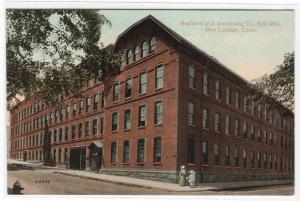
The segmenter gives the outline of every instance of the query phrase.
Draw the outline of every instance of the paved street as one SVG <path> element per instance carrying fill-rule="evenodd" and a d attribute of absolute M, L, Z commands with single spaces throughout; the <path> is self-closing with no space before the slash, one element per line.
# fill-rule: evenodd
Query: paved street
<path fill-rule="evenodd" d="M 155 189 L 151 189 L 141 188 L 96 181 L 57 174 L 53 174 L 51 170 L 45 170 L 12 166 L 8 166 L 8 187 L 12 187 L 13 183 L 17 180 L 19 180 L 21 184 L 25 189 L 22 193 L 27 194 L 85 194 L 90 195 L 94 194 L 101 195 L 107 194 L 122 195 L 173 195 L 171 194 L 186 195 L 293 195 L 293 186 L 289 185 L 273 186 L 267 187 L 253 188 L 225 191 L 217 191 L 219 192 L 212 191 L 190 192 L 173 192 Z"/>

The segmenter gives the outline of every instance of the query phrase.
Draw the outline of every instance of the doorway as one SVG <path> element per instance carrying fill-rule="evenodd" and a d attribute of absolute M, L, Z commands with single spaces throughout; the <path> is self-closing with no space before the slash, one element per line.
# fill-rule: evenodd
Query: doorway
<path fill-rule="evenodd" d="M 86 148 L 84 147 L 78 147 L 76 148 L 71 148 L 70 151 L 70 169 L 83 170 L 85 170 L 86 166 Z"/>
<path fill-rule="evenodd" d="M 99 171 L 101 169 L 102 163 L 102 151 L 103 145 L 101 141 L 97 140 L 96 140 L 91 143 L 92 144 L 88 147 L 89 149 L 89 153 L 90 165 L 90 169 L 93 171 Z"/>
<path fill-rule="evenodd" d="M 23 161 L 27 161 L 27 151 L 24 151 L 23 154 Z"/>

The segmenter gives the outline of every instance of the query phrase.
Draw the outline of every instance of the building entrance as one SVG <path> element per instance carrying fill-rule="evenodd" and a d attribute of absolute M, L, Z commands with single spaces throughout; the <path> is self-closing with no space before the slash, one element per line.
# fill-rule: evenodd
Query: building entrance
<path fill-rule="evenodd" d="M 23 161 L 27 161 L 27 151 L 24 151 L 23 154 Z"/>
<path fill-rule="evenodd" d="M 86 148 L 84 147 L 80 147 L 76 148 L 71 148 L 70 151 L 70 169 L 84 170 L 86 167 Z"/>
<path fill-rule="evenodd" d="M 102 151 L 103 145 L 101 141 L 97 140 L 94 140 L 89 147 L 90 159 L 90 166 L 91 170 L 98 171 L 101 169 L 102 163 Z"/>

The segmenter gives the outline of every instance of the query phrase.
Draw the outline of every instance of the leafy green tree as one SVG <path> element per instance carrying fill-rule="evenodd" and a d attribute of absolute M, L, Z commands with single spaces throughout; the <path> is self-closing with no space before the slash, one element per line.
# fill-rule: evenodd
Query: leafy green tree
<path fill-rule="evenodd" d="M 278 65 L 273 73 L 265 75 L 258 79 L 254 80 L 254 84 L 252 87 L 251 93 L 257 103 L 262 102 L 272 107 L 276 107 L 278 101 L 285 106 L 291 110 L 295 109 L 294 108 L 294 52 L 290 53 L 286 53 L 284 56 L 284 60 L 282 64 Z"/>
<path fill-rule="evenodd" d="M 120 56 L 111 52 L 109 48 L 104 48 L 100 42 L 101 32 L 101 28 L 105 25 L 111 25 L 109 20 L 97 10 L 19 10 L 13 9 L 6 12 L 7 21 L 6 25 L 7 35 L 6 39 L 7 71 L 7 95 L 8 107 L 10 107 L 19 101 L 18 96 L 27 97 L 37 93 L 48 103 L 54 104 L 57 101 L 60 94 L 78 96 L 81 94 L 81 90 L 87 80 L 94 77 L 100 80 L 104 80 L 119 72 Z"/>

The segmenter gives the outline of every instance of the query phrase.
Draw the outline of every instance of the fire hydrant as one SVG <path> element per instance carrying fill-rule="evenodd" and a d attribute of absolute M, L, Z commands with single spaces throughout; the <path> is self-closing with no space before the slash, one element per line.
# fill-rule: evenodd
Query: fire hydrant
<path fill-rule="evenodd" d="M 17 180 L 13 185 L 13 190 L 12 188 L 13 194 L 21 194 L 21 191 L 25 189 L 22 187 L 21 186 L 20 182 Z"/>

